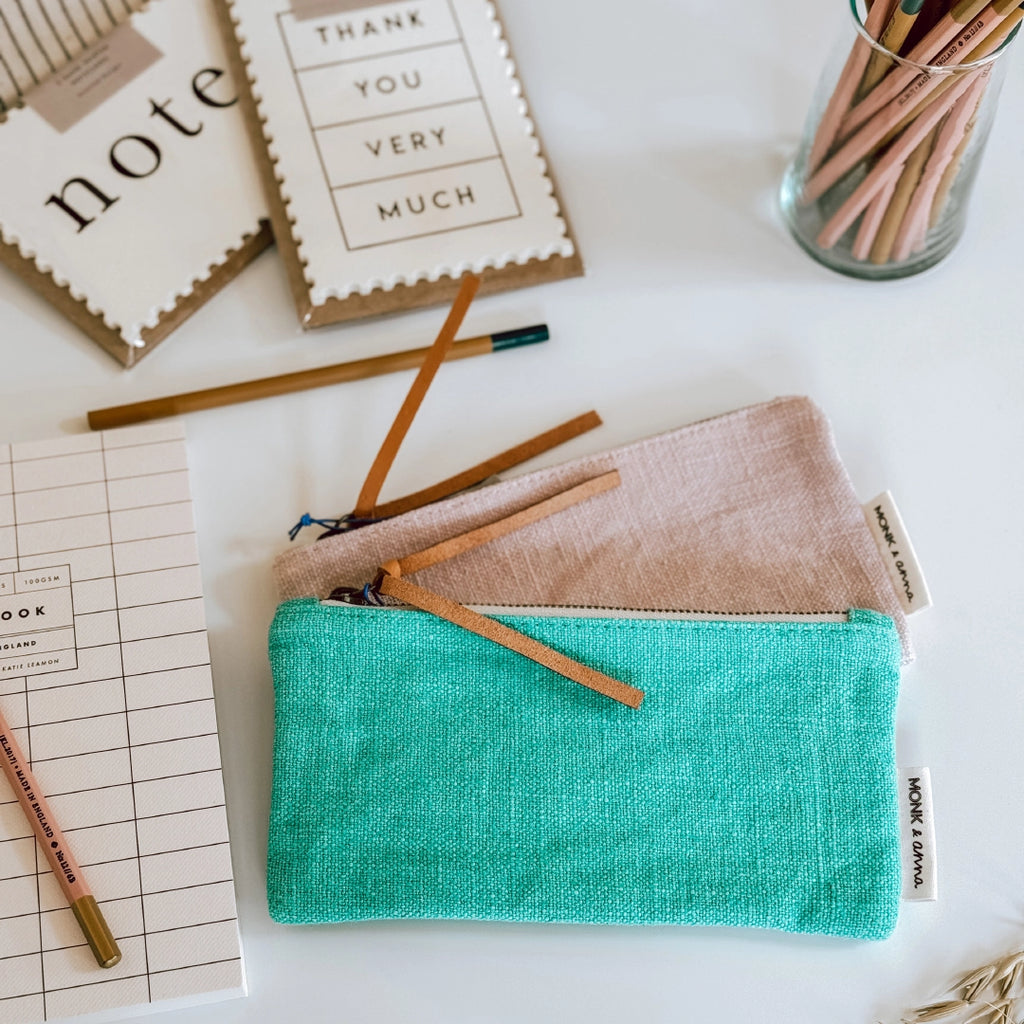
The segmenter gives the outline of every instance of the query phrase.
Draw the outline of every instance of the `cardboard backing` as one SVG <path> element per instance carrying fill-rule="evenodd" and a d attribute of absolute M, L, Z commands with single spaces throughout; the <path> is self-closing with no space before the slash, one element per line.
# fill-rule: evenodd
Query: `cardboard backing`
<path fill-rule="evenodd" d="M 313 305 L 287 210 L 279 189 L 273 164 L 266 147 L 262 123 L 257 110 L 248 68 L 241 55 L 227 0 L 213 0 L 225 39 L 231 71 L 240 86 L 240 103 L 253 145 L 260 176 L 263 183 L 275 240 L 285 265 L 289 285 L 302 327 L 306 329 L 404 310 L 451 303 L 459 289 L 459 280 L 444 276 L 436 282 L 422 281 L 412 286 L 398 285 L 390 289 L 377 289 L 367 295 L 355 294 L 343 299 L 331 298 L 321 305 Z M 579 247 L 549 162 L 541 145 L 540 150 L 567 235 L 573 243 L 574 255 L 569 258 L 557 255 L 546 259 L 533 259 L 524 264 L 512 264 L 499 269 L 487 268 L 480 273 L 482 283 L 478 294 L 485 295 L 582 276 L 585 270 Z"/>

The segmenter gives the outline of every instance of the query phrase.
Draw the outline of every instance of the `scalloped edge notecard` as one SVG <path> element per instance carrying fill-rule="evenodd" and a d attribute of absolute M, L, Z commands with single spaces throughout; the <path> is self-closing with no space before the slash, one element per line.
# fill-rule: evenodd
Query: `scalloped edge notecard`
<path fill-rule="evenodd" d="M 466 271 L 482 274 L 485 290 L 495 291 L 582 274 L 582 264 L 525 101 L 496 8 L 489 0 L 410 0 L 370 3 L 358 0 L 216 0 L 238 43 L 236 71 L 249 85 L 247 112 L 261 170 L 270 193 L 271 217 L 303 326 L 311 327 L 386 311 L 449 301 Z"/>
<path fill-rule="evenodd" d="M 24 95 L 24 105 L 11 110 L 0 128 L 0 257 L 122 363 L 129 367 L 230 280 L 271 241 L 262 186 L 252 156 L 221 31 L 210 0 L 153 0 L 149 7 L 116 27 Z"/>

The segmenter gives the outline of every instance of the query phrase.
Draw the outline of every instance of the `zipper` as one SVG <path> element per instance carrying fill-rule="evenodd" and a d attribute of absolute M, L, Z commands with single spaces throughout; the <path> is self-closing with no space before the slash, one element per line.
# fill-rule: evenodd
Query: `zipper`
<path fill-rule="evenodd" d="M 767 623 L 774 622 L 849 622 L 849 612 L 783 613 L 779 612 L 739 613 L 700 611 L 681 611 L 650 609 L 603 608 L 590 606 L 471 606 L 482 615 L 532 615 L 540 617 L 552 617 L 564 615 L 580 618 L 641 619 L 676 621 L 731 621 Z"/>
<path fill-rule="evenodd" d="M 849 622 L 849 613 L 824 613 L 814 616 L 762 612 L 738 616 L 699 610 L 639 609 L 551 606 L 489 606 L 475 610 L 409 581 L 408 576 L 486 544 L 586 500 L 593 499 L 618 487 L 622 481 L 618 470 L 612 469 L 494 522 L 476 528 L 400 558 L 382 562 L 374 579 L 360 588 L 340 587 L 331 592 L 322 604 L 418 609 L 517 653 L 585 687 L 635 709 L 641 706 L 644 696 L 643 690 L 608 675 L 556 650 L 494 616 L 508 614 L 601 618 L 690 620 L 721 624 L 732 622 Z M 362 497 L 357 509 L 364 504 Z"/>
<path fill-rule="evenodd" d="M 544 617 L 557 617 L 660 620 L 669 621 L 727 621 L 761 623 L 844 623 L 849 621 L 849 612 L 821 612 L 799 613 L 768 612 L 746 613 L 701 611 L 678 611 L 659 609 L 606 608 L 593 606 L 574 606 L 526 605 L 510 606 L 488 605 L 466 605 L 473 611 L 486 616 L 509 615 Z M 360 607 L 403 612 L 419 611 L 411 606 L 398 604 L 368 604 L 358 599 L 362 591 L 355 591 L 355 600 L 322 599 L 320 604 L 329 607 Z"/>

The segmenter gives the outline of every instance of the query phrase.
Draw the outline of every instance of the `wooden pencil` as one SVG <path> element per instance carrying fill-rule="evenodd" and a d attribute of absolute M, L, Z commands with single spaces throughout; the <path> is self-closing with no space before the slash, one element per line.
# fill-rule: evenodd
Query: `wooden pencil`
<path fill-rule="evenodd" d="M 923 7 L 924 0 L 901 0 L 878 40 L 879 45 L 891 53 L 899 54 Z M 859 89 L 859 96 L 863 97 L 877 84 L 890 68 L 891 60 L 883 52 L 876 51 L 872 54 Z"/>
<path fill-rule="evenodd" d="M 873 264 L 882 265 L 890 261 L 897 238 L 906 216 L 912 198 L 919 184 L 926 163 L 933 149 L 936 135 L 939 129 L 937 125 L 922 142 L 912 152 L 903 167 L 872 246 L 869 258 Z"/>
<path fill-rule="evenodd" d="M 102 430 L 325 386 L 367 378 L 419 367 L 430 349 L 426 347 L 323 367 L 138 402 L 88 412 L 88 424 L 92 430 Z M 550 337 L 547 325 L 537 325 L 499 333 L 460 340 L 453 344 L 444 361 L 452 361 L 545 341 Z"/>
<path fill-rule="evenodd" d="M 932 104 L 880 158 L 860 183 L 832 215 L 818 235 L 817 244 L 824 249 L 833 248 L 879 192 L 885 189 L 891 178 L 894 170 L 906 162 L 910 155 L 976 80 L 969 77 L 956 83 L 946 94 L 943 102 Z M 985 68 L 976 75 L 986 77 L 991 68 Z"/>
<path fill-rule="evenodd" d="M 44 856 L 99 966 L 103 968 L 112 968 L 121 962 L 122 954 L 97 902 L 53 814 L 9 725 L 0 710 L 0 774 L 5 775 Z"/>
<path fill-rule="evenodd" d="M 1009 15 L 1020 0 L 962 0 L 907 56 L 908 65 L 894 70 L 862 100 L 848 112 L 839 128 L 839 138 L 845 139 L 917 81 L 934 84 L 936 80 L 919 71 L 914 65 L 953 66 L 962 63 L 969 50 L 998 27 L 999 23 Z"/>
<path fill-rule="evenodd" d="M 873 198 L 865 210 L 852 247 L 851 253 L 855 260 L 864 261 L 868 259 L 900 177 L 894 174 L 883 190 Z"/>
<path fill-rule="evenodd" d="M 808 158 L 808 167 L 812 172 L 818 168 L 834 144 L 839 128 L 855 100 L 858 84 L 872 53 L 871 47 L 863 38 L 857 37 L 820 121 Z M 884 0 L 872 6 L 864 23 L 864 30 L 874 38 L 884 28 L 892 7 L 891 0 Z"/>

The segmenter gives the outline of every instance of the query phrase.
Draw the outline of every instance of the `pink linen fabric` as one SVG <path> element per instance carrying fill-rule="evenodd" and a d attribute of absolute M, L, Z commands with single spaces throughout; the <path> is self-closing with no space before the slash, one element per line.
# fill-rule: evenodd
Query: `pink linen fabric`
<path fill-rule="evenodd" d="M 789 396 L 475 490 L 407 514 L 284 553 L 273 566 L 281 600 L 326 595 L 339 586 L 359 586 L 371 580 L 382 561 L 403 556 L 498 519 L 614 468 L 621 473 L 622 486 L 513 534 L 416 574 L 415 582 L 462 603 L 478 605 L 582 607 L 731 614 L 764 613 L 809 614 L 868 609 L 892 616 L 901 635 L 905 662 L 913 658 L 907 622 L 835 446 L 827 419 L 809 399 Z"/>

